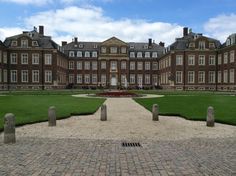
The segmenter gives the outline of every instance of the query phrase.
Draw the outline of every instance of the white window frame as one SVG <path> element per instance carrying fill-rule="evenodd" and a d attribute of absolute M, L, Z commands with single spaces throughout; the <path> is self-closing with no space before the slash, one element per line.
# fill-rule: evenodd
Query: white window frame
<path fill-rule="evenodd" d="M 145 58 L 150 58 L 150 52 L 145 52 Z"/>
<path fill-rule="evenodd" d="M 13 64 L 17 64 L 17 55 L 18 57 L 17 53 L 11 53 L 10 56 L 10 63 Z"/>
<path fill-rule="evenodd" d="M 188 55 L 188 65 L 195 65 L 195 55 Z"/>
<path fill-rule="evenodd" d="M 23 48 L 27 48 L 28 46 L 28 40 L 26 39 L 22 39 L 21 42 L 21 47 Z"/>
<path fill-rule="evenodd" d="M 86 58 L 90 58 L 90 52 L 89 51 L 85 51 L 85 56 Z"/>
<path fill-rule="evenodd" d="M 74 61 L 69 61 L 69 68 L 70 70 L 74 70 Z"/>
<path fill-rule="evenodd" d="M 142 57 L 142 52 L 137 52 L 137 58 L 142 58 L 143 56 Z"/>
<path fill-rule="evenodd" d="M 130 84 L 135 84 L 136 82 L 135 78 L 135 74 L 130 74 Z"/>
<path fill-rule="evenodd" d="M 139 61 L 138 63 L 137 61 L 137 70 L 143 70 L 143 62 Z"/>
<path fill-rule="evenodd" d="M 230 69 L 229 73 L 230 71 L 229 79 L 229 83 L 235 83 L 235 69 Z"/>
<path fill-rule="evenodd" d="M 153 62 L 152 65 L 152 70 L 158 70 L 158 62 Z"/>
<path fill-rule="evenodd" d="M 52 65 L 52 54 L 45 54 L 45 63 L 43 64 L 48 65 Z"/>
<path fill-rule="evenodd" d="M 69 51 L 69 57 L 75 57 L 75 52 L 73 51 Z"/>
<path fill-rule="evenodd" d="M 92 61 L 92 70 L 97 70 L 97 61 Z"/>
<path fill-rule="evenodd" d="M 52 71 L 50 70 L 45 70 L 45 83 L 52 83 Z"/>
<path fill-rule="evenodd" d="M 77 57 L 82 57 L 83 56 L 82 51 L 77 51 Z"/>
<path fill-rule="evenodd" d="M 17 83 L 18 82 L 17 78 L 18 78 L 17 74 L 17 70 L 11 70 L 10 73 L 11 79 L 11 83 Z"/>
<path fill-rule="evenodd" d="M 208 74 L 208 82 L 212 84 L 215 83 L 215 71 L 209 71 Z"/>
<path fill-rule="evenodd" d="M 97 56 L 97 51 L 93 51 L 92 53 L 92 57 L 95 58 L 97 58 L 98 54 Z"/>
<path fill-rule="evenodd" d="M 205 55 L 199 55 L 198 61 L 198 65 L 203 66 L 205 66 L 205 62 L 206 58 L 205 60 Z"/>
<path fill-rule="evenodd" d="M 188 71 L 188 83 L 190 84 L 194 84 L 195 82 L 195 72 L 193 71 Z"/>
<path fill-rule="evenodd" d="M 223 77 L 223 83 L 228 83 L 228 70 L 224 70 Z"/>
<path fill-rule="evenodd" d="M 103 74 L 101 76 L 101 82 L 102 84 L 106 84 L 106 76 L 107 75 Z"/>
<path fill-rule="evenodd" d="M 125 61 L 121 61 L 121 70 L 126 70 L 127 62 Z"/>
<path fill-rule="evenodd" d="M 209 65 L 215 65 L 215 55 L 209 55 Z"/>
<path fill-rule="evenodd" d="M 101 61 L 101 69 L 106 69 L 106 61 Z"/>
<path fill-rule="evenodd" d="M 32 83 L 39 83 L 39 70 L 32 70 Z"/>
<path fill-rule="evenodd" d="M 235 51 L 233 50 L 234 51 L 230 51 L 230 63 L 234 63 L 235 61 Z"/>
<path fill-rule="evenodd" d="M 89 61 L 85 61 L 84 64 L 84 70 L 90 70 L 90 62 Z"/>
<path fill-rule="evenodd" d="M 113 54 L 117 54 L 118 52 L 118 48 L 116 47 L 110 47 L 110 53 Z"/>
<path fill-rule="evenodd" d="M 181 71 L 176 71 L 176 84 L 182 84 L 183 82 L 183 72 Z"/>
<path fill-rule="evenodd" d="M 225 53 L 224 54 L 224 64 L 228 64 L 228 52 L 227 52 Z"/>
<path fill-rule="evenodd" d="M 92 74 L 92 84 L 97 84 L 97 74 Z"/>
<path fill-rule="evenodd" d="M 222 82 L 222 72 L 220 71 L 218 71 L 218 77 L 217 75 L 218 79 L 217 81 L 219 82 L 217 83 L 220 83 Z"/>
<path fill-rule="evenodd" d="M 77 84 L 82 84 L 83 82 L 83 75 L 81 74 L 77 74 Z"/>
<path fill-rule="evenodd" d="M 183 55 L 176 55 L 176 65 L 183 65 Z"/>
<path fill-rule="evenodd" d="M 150 70 L 151 69 L 150 66 L 151 68 L 150 64 L 152 64 L 148 61 L 146 61 L 145 64 L 145 70 Z"/>
<path fill-rule="evenodd" d="M 84 77 L 84 83 L 86 84 L 90 84 L 90 74 L 85 74 Z"/>
<path fill-rule="evenodd" d="M 72 84 L 74 83 L 74 78 L 75 78 L 74 74 L 69 74 L 69 83 Z"/>
<path fill-rule="evenodd" d="M 39 63 L 39 54 L 37 53 L 32 53 L 32 65 L 38 65 Z"/>
<path fill-rule="evenodd" d="M 28 70 L 21 70 L 21 82 L 23 83 L 27 83 L 28 81 L 29 75 L 28 74 Z"/>
<path fill-rule="evenodd" d="M 222 63 L 222 54 L 218 54 L 218 65 L 221 65 Z"/>
<path fill-rule="evenodd" d="M 130 70 L 135 70 L 135 65 L 136 65 L 135 61 L 131 61 L 130 64 Z"/>
<path fill-rule="evenodd" d="M 135 52 L 130 52 L 130 58 L 135 58 Z"/>
<path fill-rule="evenodd" d="M 151 84 L 150 75 L 151 74 L 145 74 L 145 83 L 146 85 Z"/>
<path fill-rule="evenodd" d="M 21 64 L 24 65 L 28 64 L 28 53 L 21 53 Z"/>
<path fill-rule="evenodd" d="M 205 71 L 199 71 L 198 74 L 198 83 L 205 83 Z"/>
<path fill-rule="evenodd" d="M 81 61 L 77 61 L 77 70 L 82 70 L 83 62 Z"/>

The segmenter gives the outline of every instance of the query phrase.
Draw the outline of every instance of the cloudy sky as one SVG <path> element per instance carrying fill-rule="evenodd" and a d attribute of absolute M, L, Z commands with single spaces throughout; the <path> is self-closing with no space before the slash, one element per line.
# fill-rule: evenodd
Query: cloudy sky
<path fill-rule="evenodd" d="M 190 28 L 195 32 L 199 33 L 203 33 L 208 36 L 213 37 L 224 43 L 226 37 L 232 33 L 236 33 L 236 0 L 0 0 L 0 40 L 4 41 L 6 37 L 18 34 L 26 30 L 32 30 L 34 26 L 45 25 L 45 34 L 52 36 L 57 43 L 61 43 L 61 41 L 69 41 L 76 36 L 82 41 L 102 41 L 115 36 L 127 42 L 146 42 L 148 38 L 152 38 L 157 42 L 162 41 L 170 45 L 176 38 L 182 36 L 182 28 L 186 26 Z"/>

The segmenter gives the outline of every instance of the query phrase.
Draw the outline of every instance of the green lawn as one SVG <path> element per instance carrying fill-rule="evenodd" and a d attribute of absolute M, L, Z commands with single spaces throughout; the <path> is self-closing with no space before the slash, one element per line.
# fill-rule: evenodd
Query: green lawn
<path fill-rule="evenodd" d="M 215 119 L 217 122 L 229 124 L 236 125 L 236 96 L 227 95 L 223 95 L 205 94 L 199 94 L 193 93 L 195 94 L 182 95 L 182 93 L 178 95 L 165 95 L 165 97 L 159 98 L 155 98 L 145 99 L 135 98 L 135 101 L 142 105 L 150 111 L 153 104 L 158 104 L 160 108 L 160 115 L 178 115 L 191 120 L 201 120 L 205 121 L 207 113 L 207 106 L 213 106 L 215 110 Z"/>
<path fill-rule="evenodd" d="M 56 108 L 57 118 L 59 119 L 63 118 L 68 117 L 72 114 L 91 114 L 95 112 L 101 105 L 106 99 L 97 99 L 81 98 L 73 97 L 69 95 L 10 95 L 8 96 L 0 96 L 0 131 L 4 130 L 3 129 L 3 118 L 6 113 L 11 113 L 15 114 L 16 118 L 16 124 L 19 125 L 44 121 L 47 121 L 47 111 L 50 106 L 55 106 Z"/>

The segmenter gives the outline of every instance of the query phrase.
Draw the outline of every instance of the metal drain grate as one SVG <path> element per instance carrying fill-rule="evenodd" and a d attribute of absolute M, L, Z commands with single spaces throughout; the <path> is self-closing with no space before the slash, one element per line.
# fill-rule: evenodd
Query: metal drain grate
<path fill-rule="evenodd" d="M 140 143 L 130 142 L 122 142 L 122 147 L 142 147 Z"/>

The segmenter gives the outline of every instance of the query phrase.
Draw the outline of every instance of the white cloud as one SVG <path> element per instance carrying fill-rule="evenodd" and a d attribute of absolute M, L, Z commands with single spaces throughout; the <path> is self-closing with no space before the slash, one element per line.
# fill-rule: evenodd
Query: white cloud
<path fill-rule="evenodd" d="M 24 29 L 16 27 L 15 28 L 3 27 L 4 28 L 0 28 L 0 40 L 4 41 L 6 37 L 8 37 L 22 33 L 23 30 L 24 32 Z"/>
<path fill-rule="evenodd" d="M 115 36 L 127 42 L 134 41 L 141 41 L 146 42 L 148 38 L 153 38 L 158 42 L 163 41 L 169 44 L 174 41 L 176 37 L 180 37 L 182 34 L 182 26 L 175 24 L 166 23 L 160 22 L 149 22 L 145 20 L 139 20 L 125 19 L 115 20 L 109 17 L 105 16 L 102 9 L 97 7 L 91 6 L 83 8 L 78 7 L 72 6 L 62 9 L 41 12 L 24 20 L 27 28 L 31 28 L 33 26 L 44 25 L 46 35 L 51 35 L 56 42 L 60 43 L 63 38 L 67 40 L 69 36 L 78 36 L 79 40 L 90 41 L 102 41 L 107 39 L 113 36 Z"/>
<path fill-rule="evenodd" d="M 222 42 L 225 42 L 226 38 L 231 34 L 236 32 L 236 14 L 232 14 L 228 15 L 223 14 L 213 18 L 210 18 L 204 25 L 204 29 L 208 34 L 208 35 L 218 39 Z"/>
<path fill-rule="evenodd" d="M 29 4 L 34 5 L 44 5 L 52 2 L 52 0 L 0 0 L 0 2 L 7 2 L 20 4 L 27 5 Z"/>

